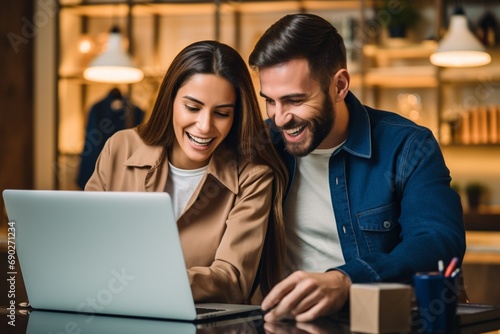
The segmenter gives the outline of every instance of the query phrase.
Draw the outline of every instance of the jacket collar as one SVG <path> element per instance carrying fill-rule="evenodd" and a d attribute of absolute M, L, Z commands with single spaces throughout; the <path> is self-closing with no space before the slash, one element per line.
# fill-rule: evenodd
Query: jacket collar
<path fill-rule="evenodd" d="M 222 143 L 216 150 L 212 156 L 208 168 L 207 173 L 212 175 L 227 188 L 235 194 L 237 194 L 239 186 L 238 185 L 238 165 L 239 163 L 237 155 L 235 152 L 228 148 Z"/>
<path fill-rule="evenodd" d="M 153 146 L 145 144 L 141 139 L 141 143 L 137 150 L 125 161 L 124 165 L 132 167 L 148 167 L 155 168 L 159 166 L 162 161 L 163 151 L 163 147 L 159 146 Z"/>
<path fill-rule="evenodd" d="M 238 161 L 236 153 L 227 148 L 222 143 L 215 151 L 210 160 L 207 171 L 207 175 L 209 174 L 216 178 L 220 182 L 231 191 L 236 194 L 238 191 Z M 132 154 L 130 158 L 125 161 L 125 166 L 134 167 L 148 167 L 153 170 L 159 167 L 163 161 L 168 162 L 168 157 L 163 158 L 163 147 L 159 146 L 154 146 L 148 145 L 142 142 L 137 150 Z"/>
<path fill-rule="evenodd" d="M 355 96 L 349 91 L 344 101 L 346 102 L 349 112 L 348 137 L 342 148 L 354 155 L 364 158 L 371 158 L 372 153 L 371 130 L 370 121 L 367 110 Z"/>

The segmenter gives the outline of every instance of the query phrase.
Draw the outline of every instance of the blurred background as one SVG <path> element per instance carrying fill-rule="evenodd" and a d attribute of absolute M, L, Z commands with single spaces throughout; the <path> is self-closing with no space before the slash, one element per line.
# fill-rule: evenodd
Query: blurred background
<path fill-rule="evenodd" d="M 197 40 L 216 39 L 235 47 L 246 61 L 256 40 L 274 22 L 287 13 L 309 12 L 321 15 L 335 25 L 344 37 L 348 52 L 348 66 L 352 79 L 352 91 L 367 105 L 399 113 L 432 130 L 440 144 L 453 179 L 453 186 L 462 197 L 468 244 L 464 268 L 471 301 L 500 303 L 500 291 L 491 291 L 491 282 L 500 276 L 500 157 L 500 2 L 493 0 L 411 0 L 235 1 L 60 0 L 9 0 L 0 2 L 0 28 L 2 40 L 0 54 L 0 188 L 81 190 L 106 139 L 117 130 L 139 124 L 149 117 L 160 82 L 173 57 L 185 46 Z M 469 48 L 464 37 L 458 43 L 469 51 L 485 52 L 491 59 L 482 65 L 431 62 L 431 57 L 449 47 L 444 41 L 455 29 L 460 37 L 469 34 L 474 41 Z M 2 214 L 0 225 L 2 249 L 6 250 L 7 218 L 3 202 L 0 198 Z M 105 65 L 118 72 L 92 71 Z M 457 15 L 466 22 L 460 26 Z M 253 73 L 257 91 L 257 76 Z"/>

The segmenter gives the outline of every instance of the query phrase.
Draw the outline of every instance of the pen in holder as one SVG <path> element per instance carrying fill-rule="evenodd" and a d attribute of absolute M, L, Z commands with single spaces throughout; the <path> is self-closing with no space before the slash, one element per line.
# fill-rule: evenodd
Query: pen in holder
<path fill-rule="evenodd" d="M 450 262 L 444 274 L 445 277 L 451 277 L 451 275 L 459 268 L 456 268 L 456 266 L 458 263 L 458 258 L 456 257 L 454 257 Z"/>

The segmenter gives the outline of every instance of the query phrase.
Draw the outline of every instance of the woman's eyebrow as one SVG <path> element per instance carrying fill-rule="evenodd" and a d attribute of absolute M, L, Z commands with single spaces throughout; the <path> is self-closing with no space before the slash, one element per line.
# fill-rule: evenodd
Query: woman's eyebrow
<path fill-rule="evenodd" d="M 201 101 L 197 99 L 186 95 L 182 97 L 184 98 L 194 102 L 204 106 L 205 104 Z M 225 104 L 217 105 L 216 108 L 224 108 L 228 107 L 233 108 L 235 107 L 235 104 L 233 103 L 229 103 Z"/>
<path fill-rule="evenodd" d="M 184 95 L 186 96 L 181 97 L 184 98 L 199 104 L 203 105 L 205 104 L 201 101 L 197 99 L 190 96 Z"/>

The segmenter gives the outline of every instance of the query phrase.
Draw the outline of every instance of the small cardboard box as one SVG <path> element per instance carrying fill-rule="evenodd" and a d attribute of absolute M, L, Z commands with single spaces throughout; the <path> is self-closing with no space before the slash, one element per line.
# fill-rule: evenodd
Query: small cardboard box
<path fill-rule="evenodd" d="M 410 330 L 410 322 L 412 287 L 409 285 L 394 283 L 368 283 L 366 284 L 352 284 L 350 291 L 350 326 L 351 332 L 372 333 L 392 333 Z"/>

